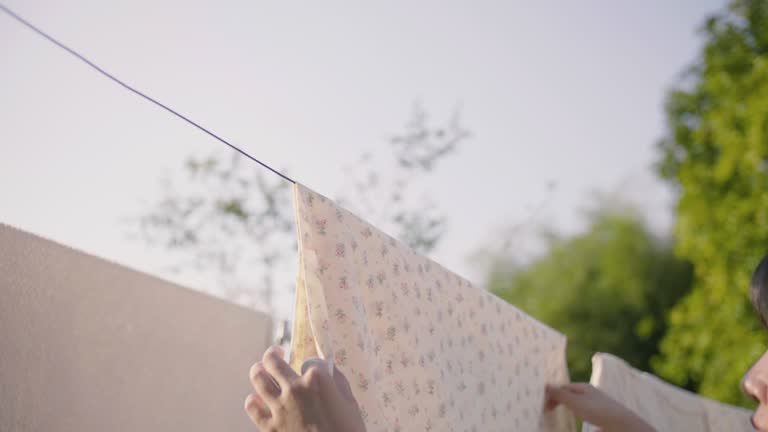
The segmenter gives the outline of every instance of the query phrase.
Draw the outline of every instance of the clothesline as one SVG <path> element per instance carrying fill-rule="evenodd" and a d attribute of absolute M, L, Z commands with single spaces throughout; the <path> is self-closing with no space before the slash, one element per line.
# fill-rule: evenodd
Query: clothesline
<path fill-rule="evenodd" d="M 294 184 L 297 183 L 293 179 L 252 156 L 245 151 L 231 143 L 170 107 L 124 82 L 94 63 L 78 52 L 69 47 L 25 19 L 4 5 L 0 3 L 0 9 L 15 20 L 27 27 L 36 33 L 83 62 L 104 76 L 137 95 L 160 107 L 226 145 L 287 181 Z"/>

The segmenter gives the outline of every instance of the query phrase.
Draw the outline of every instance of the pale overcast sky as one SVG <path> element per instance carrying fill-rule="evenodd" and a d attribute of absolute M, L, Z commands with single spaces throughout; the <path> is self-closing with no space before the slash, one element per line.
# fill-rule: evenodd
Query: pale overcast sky
<path fill-rule="evenodd" d="M 531 219 L 532 209 L 546 203 L 532 218 L 571 232 L 582 224 L 579 213 L 594 190 L 617 192 L 640 204 L 656 228 L 667 229 L 672 217 L 670 193 L 653 175 L 654 143 L 663 134 L 663 94 L 700 49 L 701 38 L 696 32 L 706 15 L 724 6 L 725 0 L 633 1 L 332 1 L 316 2 L 212 1 L 2 0 L 8 6 L 128 82 L 166 102 L 323 194 L 334 195 L 346 180 L 339 170 L 364 150 L 384 146 L 388 135 L 400 131 L 416 100 L 438 120 L 461 103 L 464 123 L 474 134 L 436 173 L 430 185 L 435 200 L 450 218 L 450 231 L 433 257 L 450 268 L 481 282 L 482 276 L 467 258 L 476 250 L 500 241 L 497 229 Z M 165 253 L 125 239 L 125 218 L 141 211 L 144 201 L 156 198 L 160 177 L 176 169 L 189 154 L 206 154 L 221 144 L 122 89 L 4 15 L 0 18 L 0 221 L 126 265 L 157 274 Z M 284 310 L 290 309 L 290 299 L 282 299 Z"/>

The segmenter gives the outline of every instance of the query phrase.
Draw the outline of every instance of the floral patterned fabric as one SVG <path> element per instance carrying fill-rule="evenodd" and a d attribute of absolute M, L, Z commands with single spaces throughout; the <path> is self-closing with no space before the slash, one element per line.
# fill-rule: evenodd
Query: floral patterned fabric
<path fill-rule="evenodd" d="M 591 384 L 601 389 L 616 400 L 639 415 L 659 432 L 695 431 L 718 432 L 741 432 L 754 431 L 750 423 L 751 413 L 744 409 L 728 405 L 698 396 L 667 383 L 653 375 L 636 370 L 627 364 L 624 360 L 609 354 L 597 353 L 592 360 L 593 366 Z M 585 423 L 582 432 L 596 432 L 600 429 Z"/>
<path fill-rule="evenodd" d="M 347 377 L 360 406 L 369 432 L 455 431 L 460 432 L 511 431 L 575 431 L 575 422 L 564 408 L 547 411 L 543 410 L 545 383 L 567 383 L 568 377 L 565 361 L 565 337 L 517 309 L 408 248 L 327 199 L 298 184 L 295 190 L 300 256 L 300 263 L 291 359 L 292 365 L 297 371 L 304 359 L 315 356 L 331 360 Z"/>

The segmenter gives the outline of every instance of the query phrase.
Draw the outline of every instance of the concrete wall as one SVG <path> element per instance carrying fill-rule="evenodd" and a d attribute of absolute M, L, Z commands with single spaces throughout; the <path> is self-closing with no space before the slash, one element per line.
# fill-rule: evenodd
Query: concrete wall
<path fill-rule="evenodd" d="M 249 391 L 247 375 L 250 366 L 268 346 L 272 332 L 270 319 L 265 315 L 183 288 L 0 224 L 0 431 L 95 431 L 254 431 L 242 409 L 243 399 Z"/>

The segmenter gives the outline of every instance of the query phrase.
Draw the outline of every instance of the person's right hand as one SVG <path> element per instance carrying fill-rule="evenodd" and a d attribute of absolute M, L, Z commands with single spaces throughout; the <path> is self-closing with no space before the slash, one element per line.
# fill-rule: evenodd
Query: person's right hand
<path fill-rule="evenodd" d="M 576 416 L 589 423 L 600 428 L 604 432 L 655 432 L 655 429 L 633 412 L 616 401 L 600 390 L 587 383 L 573 383 L 560 386 L 547 386 L 547 409 L 552 409 L 561 404 L 570 409 Z"/>
<path fill-rule="evenodd" d="M 359 408 L 348 382 L 342 373 L 336 368 L 331 376 L 328 363 L 319 359 L 309 359 L 302 365 L 302 376 L 295 373 L 283 358 L 283 351 L 278 347 L 271 347 L 265 354 L 262 361 L 255 363 L 250 370 L 250 380 L 255 392 L 248 395 L 245 402 L 245 411 L 259 430 L 274 432 L 365 432 L 365 425 Z"/>

